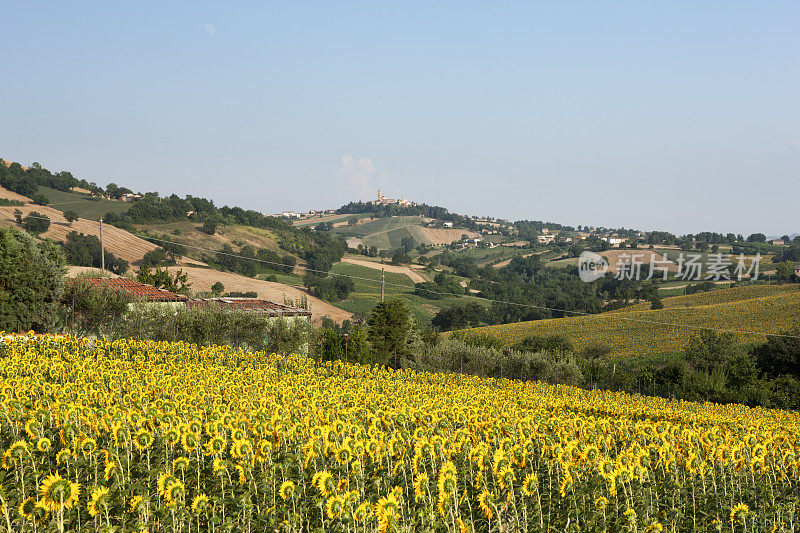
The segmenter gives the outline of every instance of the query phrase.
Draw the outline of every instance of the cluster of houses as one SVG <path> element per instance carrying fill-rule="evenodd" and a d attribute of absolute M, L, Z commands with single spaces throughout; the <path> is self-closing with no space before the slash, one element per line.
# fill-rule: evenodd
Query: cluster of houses
<path fill-rule="evenodd" d="M 75 193 L 89 195 L 99 198 L 110 199 L 107 195 L 103 194 L 93 194 L 90 190 L 83 188 L 75 186 L 70 188 L 70 191 Z M 130 193 L 123 193 L 118 199 L 125 202 L 132 202 L 139 199 L 144 196 L 140 194 Z"/>

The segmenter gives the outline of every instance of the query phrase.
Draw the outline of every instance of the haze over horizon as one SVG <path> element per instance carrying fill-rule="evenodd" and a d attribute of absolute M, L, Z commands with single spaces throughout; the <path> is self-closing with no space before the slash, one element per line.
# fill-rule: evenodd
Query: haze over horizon
<path fill-rule="evenodd" d="M 377 191 L 447 208 L 457 213 L 684 233 L 708 231 L 777 235 L 800 232 L 797 202 L 800 192 L 800 7 L 796 2 L 656 2 L 623 2 L 484 5 L 460 2 L 377 5 L 368 2 L 216 5 L 208 3 L 74 4 L 38 2 L 6 6 L 2 35 L 4 82 L 0 88 L 4 125 L 0 130 L 0 157 L 25 164 L 37 161 L 52 171 L 64 170 L 103 185 L 112 181 L 136 190 L 195 195 L 268 213 L 337 207 L 351 200 L 374 198 Z"/>

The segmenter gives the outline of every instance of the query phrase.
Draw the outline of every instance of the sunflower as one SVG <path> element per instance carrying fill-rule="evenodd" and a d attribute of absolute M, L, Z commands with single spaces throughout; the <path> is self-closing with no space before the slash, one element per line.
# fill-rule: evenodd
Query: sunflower
<path fill-rule="evenodd" d="M 146 503 L 146 501 L 144 497 L 140 495 L 134 495 L 130 500 L 130 508 L 132 513 L 142 512 Z"/>
<path fill-rule="evenodd" d="M 485 517 L 489 520 L 493 519 L 494 514 L 491 507 L 493 505 L 492 496 L 488 491 L 484 490 L 478 497 L 479 506 Z"/>
<path fill-rule="evenodd" d="M 36 504 L 36 499 L 33 497 L 28 497 L 21 503 L 18 509 L 19 514 L 23 517 L 29 520 L 34 521 L 34 516 L 33 512 Z"/>
<path fill-rule="evenodd" d="M 749 507 L 745 504 L 740 502 L 734 506 L 731 510 L 730 515 L 730 521 L 733 522 L 738 518 L 739 521 L 744 522 L 745 515 L 750 511 Z"/>
<path fill-rule="evenodd" d="M 178 502 L 181 497 L 184 495 L 185 488 L 182 482 L 177 479 L 170 484 L 166 488 L 165 495 L 170 502 Z"/>
<path fill-rule="evenodd" d="M 144 429 L 140 429 L 134 436 L 133 441 L 134 446 L 141 451 L 145 450 L 151 446 L 154 440 L 154 439 L 151 433 Z"/>
<path fill-rule="evenodd" d="M 279 494 L 282 499 L 286 501 L 295 494 L 295 484 L 291 481 L 287 480 L 282 483 L 279 489 Z"/>
<path fill-rule="evenodd" d="M 81 452 L 86 455 L 90 455 L 94 453 L 97 449 L 97 444 L 95 440 L 91 438 L 85 438 L 81 443 L 79 447 Z"/>
<path fill-rule="evenodd" d="M 227 461 L 223 460 L 219 458 L 214 458 L 212 465 L 213 473 L 220 475 L 224 474 L 226 470 L 228 465 Z"/>
<path fill-rule="evenodd" d="M 36 447 L 39 452 L 46 452 L 50 449 L 51 445 L 51 441 L 48 437 L 43 437 L 37 440 Z"/>
<path fill-rule="evenodd" d="M 104 479 L 107 483 L 111 478 L 118 470 L 118 464 L 114 461 L 110 461 L 104 468 Z"/>
<path fill-rule="evenodd" d="M 217 456 L 222 455 L 225 451 L 227 444 L 225 438 L 216 434 L 215 436 L 211 438 L 207 444 L 207 455 L 213 455 Z"/>
<path fill-rule="evenodd" d="M 363 502 L 353 511 L 352 516 L 355 521 L 365 521 L 372 513 L 372 507 L 368 501 Z"/>
<path fill-rule="evenodd" d="M 28 452 L 29 448 L 28 443 L 24 440 L 17 440 L 10 446 L 7 452 L 9 456 L 19 459 L 24 453 Z"/>
<path fill-rule="evenodd" d="M 427 489 L 428 478 L 427 474 L 423 472 L 417 475 L 413 481 L 413 485 L 415 497 L 415 502 L 420 503 L 424 496 L 424 491 L 426 487 Z"/>
<path fill-rule="evenodd" d="M 157 480 L 157 488 L 159 495 L 166 496 L 167 489 L 173 482 L 178 481 L 177 478 L 172 475 L 167 473 L 163 473 Z"/>
<path fill-rule="evenodd" d="M 529 473 L 525 478 L 522 485 L 522 491 L 525 496 L 533 497 L 538 488 L 538 476 L 534 473 Z"/>
<path fill-rule="evenodd" d="M 237 470 L 238 476 L 238 480 L 239 484 L 245 484 L 246 480 L 245 471 L 245 467 L 240 464 L 236 464 L 235 467 L 236 472 Z"/>
<path fill-rule="evenodd" d="M 187 457 L 181 456 L 173 460 L 172 467 L 173 465 L 173 470 L 180 470 L 182 471 L 187 469 L 190 463 L 190 461 Z"/>
<path fill-rule="evenodd" d="M 325 498 L 331 495 L 335 488 L 332 475 L 326 471 L 322 471 L 314 474 L 312 478 L 312 483 Z"/>
<path fill-rule="evenodd" d="M 342 497 L 338 495 L 334 495 L 329 498 L 328 499 L 325 507 L 328 518 L 332 520 L 337 517 L 341 515 L 344 507 L 344 502 Z"/>
<path fill-rule="evenodd" d="M 51 474 L 44 479 L 40 487 L 40 496 L 46 507 L 51 513 L 62 506 L 69 508 L 73 507 L 78 500 L 80 492 L 80 488 L 79 484 L 71 482 L 63 478 L 58 474 Z"/>
<path fill-rule="evenodd" d="M 200 514 L 204 510 L 210 505 L 209 499 L 204 493 L 200 493 L 192 500 L 191 509 L 192 513 L 196 514 Z"/>
<path fill-rule="evenodd" d="M 109 495 L 109 487 L 101 486 L 91 493 L 90 501 L 87 504 L 87 509 L 92 517 L 96 516 L 102 509 L 108 507 Z"/>
<path fill-rule="evenodd" d="M 196 450 L 199 442 L 196 433 L 186 433 L 181 436 L 181 443 L 185 451 L 190 453 Z"/>

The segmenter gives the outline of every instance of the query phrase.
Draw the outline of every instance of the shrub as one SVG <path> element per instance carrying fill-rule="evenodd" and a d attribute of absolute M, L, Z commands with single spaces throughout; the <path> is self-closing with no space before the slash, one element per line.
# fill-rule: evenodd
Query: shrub
<path fill-rule="evenodd" d="M 306 320 L 271 319 L 259 314 L 240 311 L 224 310 L 215 305 L 200 308 L 170 307 L 160 307 L 136 303 L 127 314 L 115 334 L 119 337 L 128 337 L 158 341 L 181 341 L 202 345 L 227 345 L 282 354 L 299 353 L 306 353 L 312 330 L 310 323 Z"/>
<path fill-rule="evenodd" d="M 32 211 L 22 219 L 22 225 L 25 230 L 35 235 L 38 235 L 47 231 L 49 228 L 51 221 L 48 216 L 38 212 Z"/>

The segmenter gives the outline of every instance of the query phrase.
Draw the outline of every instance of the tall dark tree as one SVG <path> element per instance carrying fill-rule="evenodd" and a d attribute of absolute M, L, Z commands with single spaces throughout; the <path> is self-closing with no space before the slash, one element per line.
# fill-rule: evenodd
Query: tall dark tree
<path fill-rule="evenodd" d="M 11 332 L 25 332 L 31 330 L 39 332 L 51 330 L 55 323 L 58 304 L 63 291 L 64 261 L 58 249 L 50 241 L 38 242 L 31 236 L 12 228 L 0 228 L 0 330 Z"/>
<path fill-rule="evenodd" d="M 404 301 L 398 298 L 390 298 L 375 306 L 367 322 L 368 330 L 368 340 L 373 345 L 374 360 L 378 363 L 397 368 L 402 367 L 402 361 L 410 355 L 410 346 L 413 342 L 415 325 L 408 308 Z"/>

